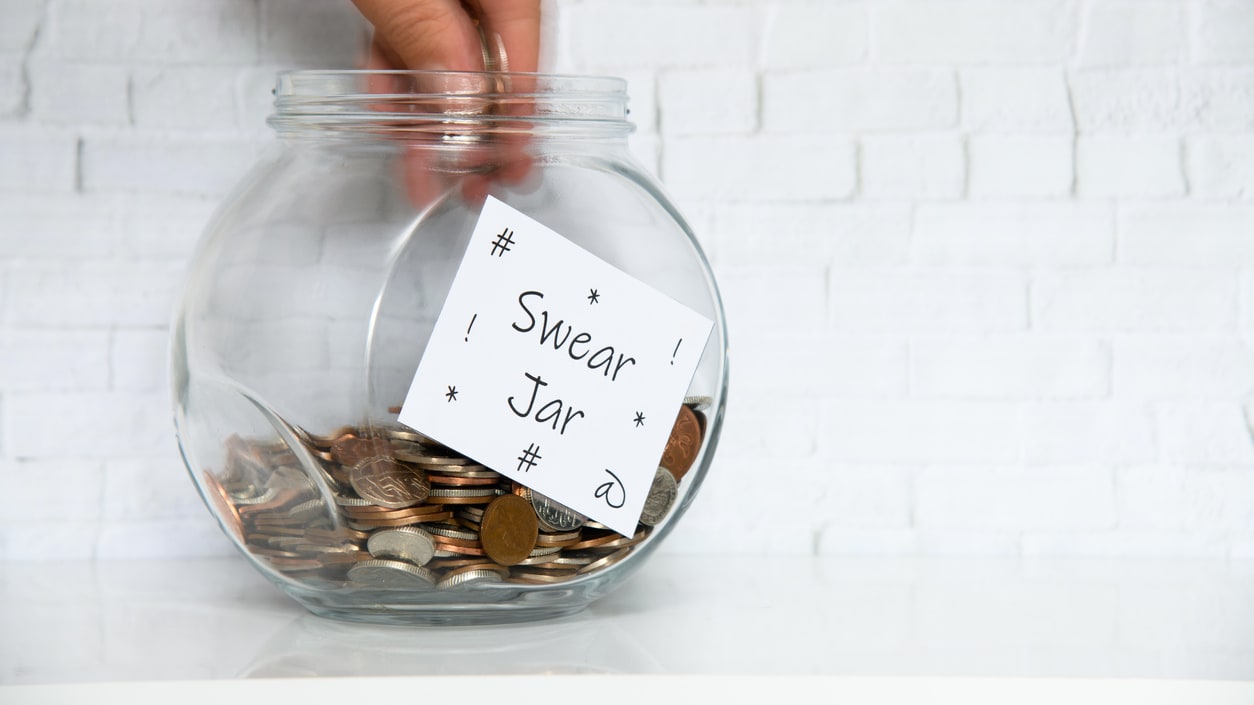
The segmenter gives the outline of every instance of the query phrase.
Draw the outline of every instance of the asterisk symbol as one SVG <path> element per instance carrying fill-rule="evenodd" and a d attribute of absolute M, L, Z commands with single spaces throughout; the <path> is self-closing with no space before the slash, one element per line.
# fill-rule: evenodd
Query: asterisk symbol
<path fill-rule="evenodd" d="M 593 304 L 599 303 L 599 295 L 597 289 L 590 289 L 590 296 L 586 297 L 589 301 L 591 306 Z"/>
<path fill-rule="evenodd" d="M 643 425 L 645 418 L 641 412 L 636 412 L 636 415 L 634 421 L 637 427 L 639 427 Z"/>
<path fill-rule="evenodd" d="M 455 401 L 457 397 L 457 391 L 455 386 L 448 386 L 448 392 L 443 396 L 446 396 L 449 402 Z"/>

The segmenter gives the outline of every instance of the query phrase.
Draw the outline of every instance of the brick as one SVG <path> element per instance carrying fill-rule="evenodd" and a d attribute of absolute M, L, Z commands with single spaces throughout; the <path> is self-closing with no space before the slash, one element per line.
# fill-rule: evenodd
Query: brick
<path fill-rule="evenodd" d="M 0 190 L 37 191 L 70 191 L 75 187 L 76 177 L 78 140 L 73 134 L 44 130 L 37 128 L 0 129 L 0 154 L 5 155 L 0 161 Z"/>
<path fill-rule="evenodd" d="M 1054 401 L 1029 405 L 1023 412 L 1026 461 L 1030 464 L 1054 465 L 1076 463 L 1121 463 L 1152 462 L 1157 457 L 1151 411 L 1140 404 L 1104 401 Z"/>
<path fill-rule="evenodd" d="M 87 191 L 133 191 L 153 193 L 216 196 L 225 195 L 244 175 L 257 158 L 258 148 L 257 142 L 233 138 L 173 137 L 135 134 L 90 136 L 84 140 L 82 151 L 82 186 Z"/>
<path fill-rule="evenodd" d="M 103 478 L 100 462 L 89 458 L 59 460 L 15 461 L 0 461 L 0 514 L 6 521 L 19 522 L 42 521 L 50 518 L 50 504 L 55 505 L 57 516 L 81 520 L 100 519 Z"/>
<path fill-rule="evenodd" d="M 856 184 L 854 146 L 848 139 L 830 136 L 801 137 L 756 135 L 748 138 L 684 138 L 669 140 L 662 157 L 662 178 L 667 187 L 681 198 L 797 201 L 846 198 L 852 194 Z"/>
<path fill-rule="evenodd" d="M 663 134 L 740 134 L 752 132 L 756 126 L 757 104 L 757 84 L 755 74 L 747 71 L 671 71 L 661 75 L 658 86 L 661 127 Z"/>
<path fill-rule="evenodd" d="M 207 516 L 200 519 L 169 519 L 158 521 L 109 521 L 102 524 L 93 548 L 95 557 L 106 560 L 215 558 L 239 555 L 233 545 L 211 518 Z"/>
<path fill-rule="evenodd" d="M 1095 69 L 1072 72 L 1069 77 L 1070 88 L 1077 129 L 1081 132 L 1108 132 L 1123 133 L 1146 132 L 1174 132 L 1185 122 L 1180 110 L 1181 91 L 1178 79 L 1173 72 L 1148 69 Z"/>
<path fill-rule="evenodd" d="M 31 117 L 43 124 L 86 125 L 126 125 L 129 121 L 128 92 L 128 73 L 125 68 L 117 66 L 76 64 L 59 62 L 30 61 L 26 67 L 31 83 L 29 95 Z"/>
<path fill-rule="evenodd" d="M 768 70 L 816 68 L 860 63 L 867 55 L 869 30 L 866 8 L 851 4 L 826 4 L 818 2 L 799 2 L 775 5 L 769 8 L 763 37 L 762 66 Z"/>
<path fill-rule="evenodd" d="M 13 117 L 18 115 L 25 110 L 26 104 L 27 87 L 21 58 L 17 56 L 6 57 L 0 54 L 0 118 Z"/>
<path fill-rule="evenodd" d="M 779 460 L 799 460 L 815 456 L 820 404 L 817 400 L 791 398 L 787 404 L 740 403 L 728 411 L 720 438 L 719 453 L 742 458 L 769 458 Z M 782 382 L 771 392 L 747 391 L 742 386 L 742 401 L 764 399 L 770 394 L 778 394 L 781 389 L 787 388 L 786 383 Z M 751 379 L 750 367 L 743 367 L 744 380 Z"/>
<path fill-rule="evenodd" d="M 633 70 L 616 73 L 616 76 L 627 81 L 628 118 L 636 127 L 638 133 L 653 133 L 657 131 L 659 110 L 657 81 L 652 71 Z"/>
<path fill-rule="evenodd" d="M 33 330 L 7 328 L 0 337 L 0 391 L 8 392 L 31 391 L 79 391 L 102 390 L 107 386 L 109 378 L 109 346 L 108 335 L 105 331 Z"/>
<path fill-rule="evenodd" d="M 883 63 L 935 63 L 939 64 L 988 63 L 1041 63 L 1062 62 L 1070 57 L 1075 24 L 1074 12 L 1070 3 L 1035 0 L 1007 3 L 994 0 L 960 0 L 942 3 L 915 0 L 910 2 L 887 2 L 874 5 L 872 11 L 872 38 L 876 58 Z"/>
<path fill-rule="evenodd" d="M 1254 45 L 1249 41 L 1254 34 L 1254 7 L 1243 0 L 1206 0 L 1198 4 L 1196 26 L 1192 48 L 1195 59 L 1203 63 L 1224 64 L 1254 63 Z"/>
<path fill-rule="evenodd" d="M 1067 85 L 1063 72 L 1056 68 L 1011 68 L 999 67 L 965 69 L 960 72 L 962 125 L 972 132 L 980 133 L 993 132 L 1028 133 L 1033 132 L 1070 133 L 1074 125 Z"/>
<path fill-rule="evenodd" d="M 0 523 L 0 560 L 11 561 L 89 561 L 95 558 L 95 542 L 100 530 L 101 522 L 96 520 L 62 519 L 50 522 L 40 522 L 28 521 Z M 47 624 L 46 620 L 36 619 L 30 623 L 43 626 Z M 65 614 L 64 607 L 59 604 L 58 613 Z M 97 618 L 98 612 L 92 612 L 93 618 Z M 28 609 L 24 614 L 31 615 Z"/>
<path fill-rule="evenodd" d="M 185 262 L 192 256 L 195 246 L 220 203 L 212 198 L 138 194 L 120 199 L 120 227 L 125 236 L 116 248 L 120 256 L 130 260 L 153 260 Z"/>
<path fill-rule="evenodd" d="M 862 131 L 941 129 L 955 126 L 957 119 L 958 96 L 955 77 L 950 71 L 913 69 L 840 69 L 766 74 L 762 77 L 763 129 L 769 132 L 829 133 L 843 131 Z"/>
<path fill-rule="evenodd" d="M 913 340 L 910 346 L 910 387 L 912 396 L 931 398 L 978 399 L 1057 399 L 1102 397 L 1109 391 L 1110 354 L 1106 345 L 1092 339 L 1028 336 L 961 337 Z"/>
<path fill-rule="evenodd" d="M 819 329 L 823 327 L 826 275 L 822 268 L 810 267 L 768 268 L 758 267 L 723 267 L 718 271 L 719 283 L 730 328 L 759 331 L 764 330 L 794 331 Z"/>
<path fill-rule="evenodd" d="M 170 418 L 170 400 L 166 393 L 148 393 L 81 392 L 77 393 L 15 393 L 6 395 L 2 446 L 10 458 L 57 458 L 164 455 L 169 458 L 174 451 L 174 430 Z"/>
<path fill-rule="evenodd" d="M 1254 206 L 1239 205 L 1225 202 L 1213 203 L 1186 202 L 1180 203 L 1129 206 L 1121 210 L 1119 220 L 1119 259 L 1131 264 L 1230 268 L 1254 265 L 1254 239 L 1248 236 L 1254 229 Z"/>
<path fill-rule="evenodd" d="M 993 463 L 1017 462 L 1021 454 L 1023 429 L 1017 407 L 1008 404 L 989 402 L 890 401 L 833 401 L 826 406 L 822 427 L 829 430 L 819 438 L 821 456 L 837 463 Z"/>
<path fill-rule="evenodd" d="M 844 331 L 894 331 L 907 332 L 936 331 L 1002 331 L 1021 330 L 1027 326 L 1027 292 L 1024 277 L 1010 273 L 974 272 L 959 273 L 922 271 L 884 272 L 869 273 L 859 271 L 833 277 L 830 286 L 830 318 L 836 329 Z"/>
<path fill-rule="evenodd" d="M 1179 139 L 1173 136 L 1081 135 L 1076 141 L 1076 190 L 1080 196 L 1105 198 L 1178 196 L 1185 194 L 1185 185 L 1181 166 L 1181 145 Z"/>
<path fill-rule="evenodd" d="M 1041 273 L 1032 283 L 1033 324 L 1048 330 L 1099 331 L 1204 331 L 1230 328 L 1235 318 L 1236 286 L 1233 278 L 1210 272 L 1170 269 L 1137 270 L 1113 269 L 1105 270 Z"/>
<path fill-rule="evenodd" d="M 806 510 L 812 522 L 820 526 L 857 527 L 904 527 L 910 524 L 910 486 L 912 474 L 909 468 L 881 465 L 855 465 L 820 463 L 811 474 L 816 486 L 823 489 L 810 496 Z"/>
<path fill-rule="evenodd" d="M 0 195 L 0 212 L 5 213 L 6 229 L 12 236 L 0 238 L 0 257 L 39 259 L 100 259 L 113 253 L 123 235 L 118 218 L 118 206 L 113 200 L 74 193 L 11 193 Z"/>
<path fill-rule="evenodd" d="M 932 527 L 1023 530 L 1028 529 L 1098 529 L 1113 526 L 1115 518 L 1115 487 L 1111 469 L 1099 466 L 1060 466 L 1036 468 L 999 467 L 987 468 L 952 467 L 928 467 L 920 471 L 915 482 L 915 523 L 926 530 Z"/>
<path fill-rule="evenodd" d="M 101 511 L 106 519 L 142 521 L 197 517 L 208 513 L 188 473 L 176 471 L 184 463 L 178 457 L 158 457 L 111 460 L 105 462 L 103 472 L 99 473 L 103 481 L 103 496 L 97 511 Z"/>
<path fill-rule="evenodd" d="M 0 26 L 0 54 L 9 52 L 18 53 L 26 51 L 33 43 L 44 13 L 45 0 L 4 0 L 0 5 L 0 12 L 5 20 Z"/>
<path fill-rule="evenodd" d="M 1114 0 L 1102 0 L 1088 6 L 1085 11 L 1084 28 L 1076 62 L 1078 66 L 1089 67 L 1173 65 L 1186 57 L 1188 40 L 1185 4 L 1177 2 Z"/>
<path fill-rule="evenodd" d="M 256 61 L 258 36 L 256 3 L 247 0 L 228 0 L 212 3 L 203 3 L 192 0 L 171 0 L 167 2 L 149 2 L 141 0 L 121 0 L 111 3 L 107 12 L 100 11 L 100 6 L 91 0 L 61 0 L 52 6 L 50 26 L 50 45 L 55 55 L 62 58 L 97 61 L 147 61 L 163 63 L 227 63 L 246 64 Z"/>
<path fill-rule="evenodd" d="M 1254 70 L 1247 68 L 1207 68 L 1182 71 L 1180 75 L 1182 104 L 1192 118 L 1190 124 L 1204 131 L 1233 132 L 1246 132 L 1254 130 L 1254 112 L 1248 108 L 1254 101 Z"/>
<path fill-rule="evenodd" d="M 1073 178 L 1073 143 L 1070 135 L 1049 136 L 1043 135 L 974 135 L 968 139 L 967 156 L 969 163 L 969 190 L 972 197 L 1047 197 L 1066 196 L 1071 193 Z"/>
<path fill-rule="evenodd" d="M 1186 142 L 1187 165 L 1189 180 L 1193 195 L 1206 198 L 1230 198 L 1249 199 L 1254 198 L 1254 135 L 1235 136 L 1205 136 L 1188 138 Z"/>
<path fill-rule="evenodd" d="M 237 111 L 235 101 L 240 71 L 234 67 L 180 66 L 162 66 L 158 67 L 138 67 L 133 71 L 131 96 L 135 125 L 141 128 L 171 128 L 181 130 L 228 130 L 236 124 Z"/>
<path fill-rule="evenodd" d="M 581 71 L 633 67 L 658 68 L 680 67 L 693 68 L 747 68 L 752 65 L 755 53 L 755 30 L 759 22 L 751 8 L 731 5 L 641 5 L 612 2 L 594 2 L 563 7 L 561 11 L 563 25 L 561 33 L 569 44 L 571 59 L 575 68 Z"/>
<path fill-rule="evenodd" d="M 768 411 L 779 407 L 771 401 L 771 395 L 783 392 L 796 399 L 853 398 L 903 398 L 907 391 L 907 355 L 904 341 L 881 336 L 839 335 L 814 332 L 810 329 L 798 329 L 789 335 L 790 342 L 787 362 L 782 361 L 777 347 L 770 345 L 745 346 L 738 348 L 734 372 L 741 390 L 761 396 L 761 407 Z M 739 338 L 742 332 L 754 329 L 729 326 L 729 335 Z"/>
<path fill-rule="evenodd" d="M 237 111 L 235 122 L 243 132 L 263 134 L 268 137 L 273 134 L 266 121 L 274 111 L 274 91 L 276 83 L 276 68 L 268 66 L 263 67 L 243 67 L 237 70 L 234 94 L 234 101 Z"/>
<path fill-rule="evenodd" d="M 1254 278 L 1248 273 L 1241 273 L 1238 297 L 1239 301 L 1239 325 L 1242 332 L 1254 331 Z"/>
<path fill-rule="evenodd" d="M 924 263 L 942 265 L 1001 266 L 1043 266 L 1048 267 L 1102 264 L 1112 261 L 1114 254 L 1114 219 L 1111 210 L 1106 206 L 1069 203 L 991 203 L 925 204 L 917 207 L 911 259 Z"/>
<path fill-rule="evenodd" d="M 965 168 L 962 144 L 958 138 L 949 136 L 907 136 L 884 135 L 864 137 L 861 142 L 861 194 L 867 198 L 955 198 L 963 195 L 965 184 Z"/>
<path fill-rule="evenodd" d="M 336 68 L 360 65 L 369 37 L 369 26 L 352 4 L 327 0 L 261 0 L 260 43 L 262 61 L 282 65 L 295 65 L 319 68 Z"/>
<path fill-rule="evenodd" d="M 1118 399 L 1173 400 L 1202 399 L 1233 399 L 1245 397 L 1254 389 L 1254 349 L 1233 335 L 1177 336 L 1156 335 L 1117 338 L 1113 344 L 1113 394 Z"/>
<path fill-rule="evenodd" d="M 37 328 L 55 328 L 72 326 L 105 327 L 118 325 L 143 326 L 166 326 L 171 318 L 184 273 L 182 264 L 88 262 L 79 264 L 32 264 L 16 269 L 8 278 L 5 320 L 9 325 Z"/>
<path fill-rule="evenodd" d="M 1251 434 L 1252 423 L 1247 418 L 1241 404 L 1236 401 L 1169 401 L 1156 404 L 1154 410 L 1163 461 L 1172 464 L 1249 465 L 1254 464 L 1254 441 Z"/>
<path fill-rule="evenodd" d="M 825 204 L 798 203 L 785 205 L 771 204 L 726 204 L 716 209 L 713 216 L 713 237 L 720 262 L 732 265 L 830 264 L 839 266 L 902 264 L 906 259 L 911 227 L 910 207 L 902 205 Z"/>
<path fill-rule="evenodd" d="M 1120 469 L 1117 475 L 1119 492 L 1118 503 L 1120 526 L 1134 529 L 1181 530 L 1196 532 L 1250 531 L 1254 526 L 1254 475 L 1246 469 L 1222 469 L 1172 465 L 1148 465 Z"/>
<path fill-rule="evenodd" d="M 169 355 L 170 333 L 164 329 L 118 329 L 113 332 L 109 351 L 111 388 L 117 390 L 140 391 L 165 391 L 169 382 Z"/>

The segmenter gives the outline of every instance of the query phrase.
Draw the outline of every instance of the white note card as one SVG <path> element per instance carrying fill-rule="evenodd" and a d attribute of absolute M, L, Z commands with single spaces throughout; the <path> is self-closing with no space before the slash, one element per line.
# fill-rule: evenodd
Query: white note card
<path fill-rule="evenodd" d="M 496 199 L 488 197 L 400 412 L 398 420 L 460 453 L 623 534 L 632 536 L 677 414 L 712 330 L 712 321 L 573 244 L 563 236 Z"/>

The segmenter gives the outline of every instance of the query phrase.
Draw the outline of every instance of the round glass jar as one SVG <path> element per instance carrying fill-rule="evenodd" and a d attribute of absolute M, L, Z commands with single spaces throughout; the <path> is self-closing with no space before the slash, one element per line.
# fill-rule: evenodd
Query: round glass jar
<path fill-rule="evenodd" d="M 259 571 L 316 615 L 363 621 L 441 624 L 498 623 L 553 617 L 578 611 L 622 584 L 663 540 L 691 503 L 709 467 L 721 428 L 727 380 L 726 331 L 717 286 L 698 242 L 659 184 L 629 156 L 626 83 L 617 78 L 519 74 L 432 72 L 298 71 L 279 74 L 272 124 L 280 138 L 219 209 L 194 254 L 172 333 L 172 389 L 178 442 L 191 477 L 227 536 Z M 399 412 L 488 195 L 566 237 L 569 241 L 714 323 L 673 427 L 642 519 L 633 535 L 617 533 L 398 422 Z M 398 479 L 402 502 L 381 501 L 363 478 L 378 470 Z M 503 542 L 517 555 L 501 560 Z"/>

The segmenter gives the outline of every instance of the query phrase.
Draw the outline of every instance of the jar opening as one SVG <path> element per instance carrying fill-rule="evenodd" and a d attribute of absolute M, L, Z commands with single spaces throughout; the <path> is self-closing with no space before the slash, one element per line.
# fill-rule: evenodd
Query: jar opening
<path fill-rule="evenodd" d="M 628 133 L 633 129 L 628 120 L 626 81 L 615 77 L 522 73 L 382 70 L 294 70 L 279 73 L 274 94 L 275 111 L 268 123 L 282 134 L 309 129 L 321 131 L 369 131 L 400 135 L 418 133 L 446 134 L 463 129 L 501 133 L 547 133 L 607 135 Z"/>

